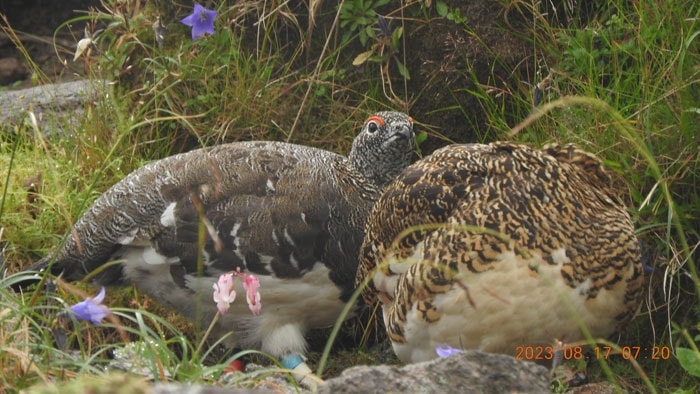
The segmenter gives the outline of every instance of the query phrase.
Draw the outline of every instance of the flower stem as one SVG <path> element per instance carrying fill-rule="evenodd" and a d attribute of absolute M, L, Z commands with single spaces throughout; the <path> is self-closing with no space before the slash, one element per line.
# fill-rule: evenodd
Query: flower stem
<path fill-rule="evenodd" d="M 217 311 L 208 328 L 197 347 L 194 353 L 193 358 L 193 359 L 199 356 L 204 344 L 209 336 L 214 326 L 217 322 L 219 319 L 221 314 Z"/>

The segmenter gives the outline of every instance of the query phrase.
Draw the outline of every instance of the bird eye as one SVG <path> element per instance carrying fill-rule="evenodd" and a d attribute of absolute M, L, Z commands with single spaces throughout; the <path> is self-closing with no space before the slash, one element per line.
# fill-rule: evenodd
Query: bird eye
<path fill-rule="evenodd" d="M 369 123 L 368 121 L 367 129 L 369 133 L 375 133 L 378 129 L 379 127 L 376 122 L 372 121 L 370 121 Z"/>
<path fill-rule="evenodd" d="M 366 127 L 369 133 L 372 134 L 376 132 L 384 123 L 384 121 L 381 117 L 377 115 L 373 115 L 368 118 L 367 122 Z"/>

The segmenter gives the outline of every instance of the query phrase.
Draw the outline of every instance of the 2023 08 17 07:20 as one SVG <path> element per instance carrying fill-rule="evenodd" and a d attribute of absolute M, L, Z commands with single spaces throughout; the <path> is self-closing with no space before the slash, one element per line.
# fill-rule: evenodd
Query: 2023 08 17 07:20
<path fill-rule="evenodd" d="M 553 346 L 536 346 L 529 345 L 525 346 L 516 346 L 516 353 L 515 358 L 523 360 L 537 361 L 544 360 L 554 360 L 556 351 L 561 351 L 564 360 L 596 359 L 608 359 L 612 356 L 618 355 L 625 360 L 634 359 L 667 360 L 671 358 L 672 351 L 669 346 L 624 346 L 617 348 L 610 346 L 597 346 L 591 347 L 589 352 L 586 352 L 587 347 L 579 345 L 563 346 L 559 347 Z"/>

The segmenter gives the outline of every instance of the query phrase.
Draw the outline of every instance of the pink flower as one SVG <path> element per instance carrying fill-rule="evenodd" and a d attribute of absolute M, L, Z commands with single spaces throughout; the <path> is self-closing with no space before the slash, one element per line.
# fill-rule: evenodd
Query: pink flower
<path fill-rule="evenodd" d="M 245 275 L 243 285 L 246 290 L 246 299 L 248 304 L 251 311 L 254 315 L 259 315 L 261 310 L 261 305 L 259 289 L 260 285 L 259 280 L 255 276 L 251 275 Z"/>
<path fill-rule="evenodd" d="M 218 282 L 213 285 L 214 290 L 213 297 L 214 301 L 217 303 L 217 307 L 220 313 L 224 314 L 228 311 L 230 304 L 234 302 L 236 296 L 236 292 L 233 288 L 233 273 L 225 273 L 220 276 Z"/>

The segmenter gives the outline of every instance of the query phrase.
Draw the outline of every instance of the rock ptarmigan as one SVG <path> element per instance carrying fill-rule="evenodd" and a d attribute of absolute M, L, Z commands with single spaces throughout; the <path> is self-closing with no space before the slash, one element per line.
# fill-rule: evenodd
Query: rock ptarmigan
<path fill-rule="evenodd" d="M 29 268 L 39 271 L 50 266 L 54 274 L 62 273 L 66 280 L 79 280 L 112 260 L 123 260 L 94 276 L 100 285 L 130 283 L 156 300 L 190 319 L 203 318 L 202 327 L 207 326 L 218 310 L 212 299 L 213 285 L 222 273 L 238 270 L 258 276 L 263 307 L 259 316 L 252 316 L 245 302 L 233 302 L 230 310 L 218 320 L 213 332 L 218 337 L 228 334 L 226 345 L 257 348 L 282 359 L 283 365 L 291 369 L 302 363 L 307 344 L 303 335 L 308 329 L 333 325 L 353 291 L 359 249 L 363 237 L 366 218 L 384 187 L 411 162 L 415 145 L 412 119 L 404 113 L 385 111 L 370 116 L 354 141 L 348 157 L 314 148 L 278 142 L 240 142 L 200 149 L 166 158 L 146 165 L 134 171 L 99 197 L 77 221 L 61 247 Z M 197 241 L 201 223 L 207 223 L 203 245 Z M 197 266 L 200 252 L 203 266 Z M 240 282 L 236 291 L 243 292 Z"/>
<path fill-rule="evenodd" d="M 403 362 L 416 362 L 437 358 L 436 348 L 444 346 L 516 355 L 522 349 L 543 349 L 544 358 L 551 357 L 555 339 L 567 343 L 583 339 L 580 321 L 594 337 L 606 337 L 618 331 L 639 309 L 643 276 L 640 249 L 630 217 L 610 186 L 610 179 L 597 158 L 571 145 L 546 147 L 540 150 L 508 142 L 500 143 L 453 145 L 441 149 L 404 170 L 387 188 L 370 215 L 361 251 L 357 281 L 369 280 L 363 294 L 368 305 L 380 300 L 386 328 L 396 354 Z"/>

